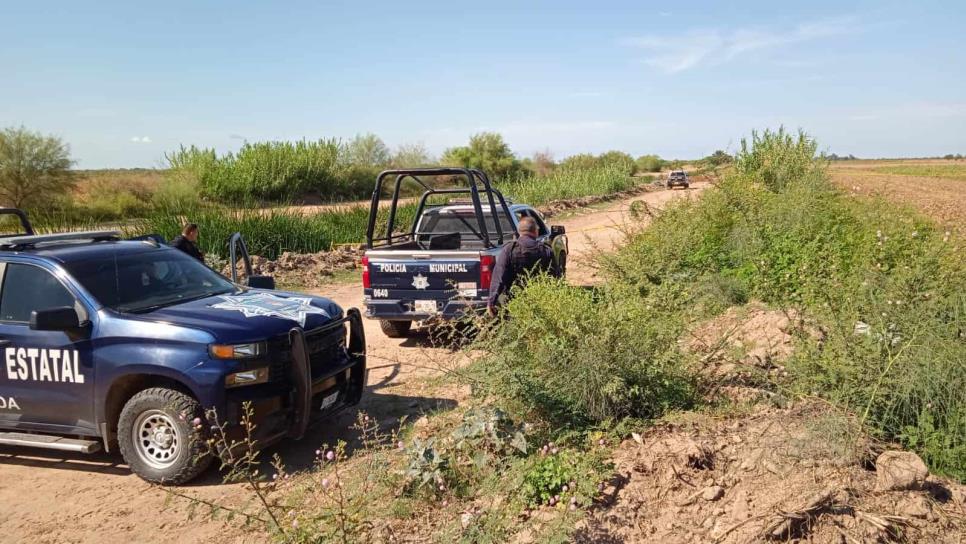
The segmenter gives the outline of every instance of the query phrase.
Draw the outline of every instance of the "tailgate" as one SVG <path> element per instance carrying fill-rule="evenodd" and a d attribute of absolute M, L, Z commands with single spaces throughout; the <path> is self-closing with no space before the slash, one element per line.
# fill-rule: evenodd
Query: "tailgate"
<path fill-rule="evenodd" d="M 390 252 L 372 252 L 368 255 L 368 269 L 373 298 L 413 299 L 424 298 L 431 294 L 436 298 L 447 296 L 477 297 L 480 278 L 480 252 L 429 252 L 418 254 L 386 255 Z"/>

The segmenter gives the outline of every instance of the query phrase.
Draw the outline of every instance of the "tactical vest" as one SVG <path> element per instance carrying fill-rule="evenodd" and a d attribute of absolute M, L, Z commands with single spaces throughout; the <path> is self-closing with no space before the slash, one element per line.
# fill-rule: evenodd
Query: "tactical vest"
<path fill-rule="evenodd" d="M 509 265 L 512 271 L 512 275 L 514 283 L 522 286 L 526 281 L 529 275 L 533 275 L 543 272 L 549 272 L 553 264 L 553 259 L 552 255 L 548 253 L 543 245 L 538 243 L 533 246 L 528 248 L 521 245 L 515 240 L 511 248 L 509 258 Z"/>

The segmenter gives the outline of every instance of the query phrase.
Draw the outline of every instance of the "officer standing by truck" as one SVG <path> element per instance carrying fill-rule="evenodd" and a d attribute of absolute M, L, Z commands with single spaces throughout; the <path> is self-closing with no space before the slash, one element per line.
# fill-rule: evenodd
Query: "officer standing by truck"
<path fill-rule="evenodd" d="M 184 226 L 181 235 L 176 236 L 171 242 L 171 246 L 176 248 L 197 259 L 203 263 L 204 261 L 204 255 L 197 246 L 197 242 L 199 235 L 199 228 L 197 224 L 193 223 L 189 223 Z"/>
<path fill-rule="evenodd" d="M 493 282 L 490 287 L 488 303 L 488 309 L 491 314 L 495 314 L 502 303 L 501 299 L 503 295 L 509 296 L 511 288 L 515 285 L 521 286 L 530 275 L 546 272 L 555 277 L 560 277 L 560 273 L 555 261 L 552 249 L 548 245 L 537 239 L 539 231 L 536 223 L 531 217 L 522 217 L 518 224 L 518 238 L 504 245 L 496 260 L 493 272 Z"/>

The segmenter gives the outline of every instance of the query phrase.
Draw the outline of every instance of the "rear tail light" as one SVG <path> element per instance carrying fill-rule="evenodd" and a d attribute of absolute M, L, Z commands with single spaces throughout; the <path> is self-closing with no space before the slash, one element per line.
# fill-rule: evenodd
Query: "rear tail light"
<path fill-rule="evenodd" d="M 495 263 L 495 258 L 490 255 L 481 255 L 480 260 L 480 282 L 479 289 L 489 289 L 491 283 L 493 270 Z"/>
<path fill-rule="evenodd" d="M 364 288 L 370 288 L 371 285 L 370 281 L 369 260 L 367 256 L 363 256 L 361 259 L 362 273 L 362 282 Z"/>

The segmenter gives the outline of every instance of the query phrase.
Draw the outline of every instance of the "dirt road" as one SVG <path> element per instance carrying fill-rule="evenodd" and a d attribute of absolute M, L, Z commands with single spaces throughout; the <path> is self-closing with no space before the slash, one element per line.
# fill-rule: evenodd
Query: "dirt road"
<path fill-rule="evenodd" d="M 187 520 L 187 503 L 179 499 L 167 502 L 165 492 L 152 488 L 130 473 L 118 454 L 79 455 L 0 447 L 0 542 L 77 543 L 131 543 L 258 542 L 261 538 L 222 521 Z M 361 409 L 383 422 L 455 405 L 466 393 L 452 390 L 438 396 L 425 395 L 424 378 L 438 373 L 441 365 L 451 366 L 460 354 L 428 347 L 425 336 L 416 335 L 404 340 L 389 338 L 382 334 L 376 322 L 366 321 L 370 363 L 369 384 Z M 656 191 L 610 203 L 599 208 L 553 221 L 565 226 L 569 235 L 571 255 L 568 271 L 570 281 L 581 285 L 596 281 L 595 273 L 588 265 L 598 252 L 610 249 L 621 240 L 622 226 L 630 220 L 629 209 L 632 201 L 644 201 L 648 206 L 660 208 L 672 199 L 688 197 L 702 190 L 706 184 L 697 182 L 690 190 Z M 347 412 L 328 425 L 317 428 L 302 441 L 282 443 L 267 454 L 278 453 L 292 470 L 310 467 L 316 447 L 337 440 L 351 423 L 353 415 Z M 196 482 L 179 490 L 195 497 L 234 505 L 247 498 L 238 486 L 222 484 L 219 473 L 213 468 Z M 342 284 L 318 291 L 345 306 L 361 306 L 361 290 L 357 284 Z"/>

